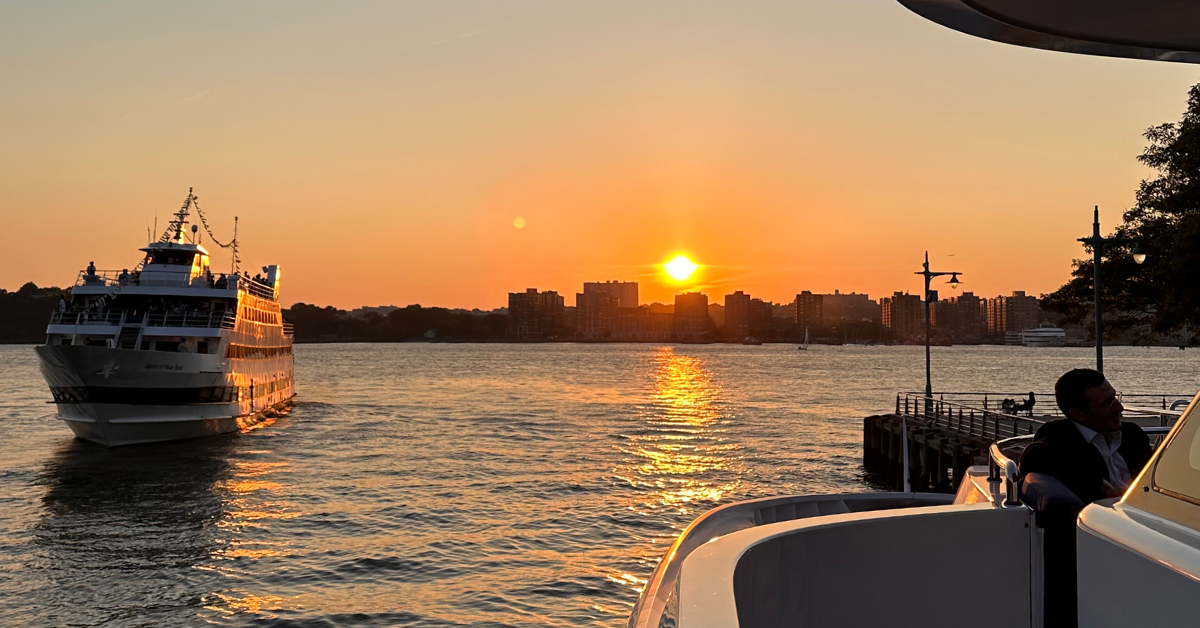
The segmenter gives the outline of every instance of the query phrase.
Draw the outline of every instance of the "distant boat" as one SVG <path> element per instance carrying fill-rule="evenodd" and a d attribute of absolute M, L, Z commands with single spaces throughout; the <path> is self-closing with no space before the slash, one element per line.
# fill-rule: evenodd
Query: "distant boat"
<path fill-rule="evenodd" d="M 809 330 L 806 326 L 805 334 L 805 338 L 802 345 L 798 345 L 797 350 L 808 350 L 809 346 Z"/>
<path fill-rule="evenodd" d="M 741 343 L 744 345 L 762 345 L 763 343 L 762 341 L 752 336 L 746 336 Z"/>
<path fill-rule="evenodd" d="M 1034 329 L 1026 329 L 1021 332 L 1021 344 L 1028 347 L 1060 347 L 1065 345 L 1066 341 L 1066 334 L 1064 330 L 1048 322 L 1044 322 Z"/>

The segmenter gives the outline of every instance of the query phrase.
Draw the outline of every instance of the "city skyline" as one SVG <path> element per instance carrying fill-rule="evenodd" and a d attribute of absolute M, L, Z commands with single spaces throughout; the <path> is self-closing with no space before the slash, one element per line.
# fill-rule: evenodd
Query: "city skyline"
<path fill-rule="evenodd" d="M 703 267 L 694 289 L 746 291 L 784 301 L 794 284 L 821 293 L 838 288 L 879 295 L 910 286 L 926 249 L 935 268 L 951 263 L 975 293 L 1049 292 L 1066 281 L 1096 204 L 1108 233 L 1149 171 L 1136 162 L 1146 128 L 1179 118 L 1194 72 L 1190 67 L 1020 49 L 967 37 L 927 21 L 894 2 L 635 3 L 622 0 L 566 5 L 520 0 L 497 6 L 470 0 L 460 3 L 377 4 L 355 8 L 330 5 L 176 7 L 8 5 L 0 11 L 7 99 L 0 99 L 6 149 L 0 156 L 0 287 L 68 285 L 92 259 L 103 269 L 131 268 L 157 216 L 160 229 L 193 185 L 219 238 L 229 238 L 237 215 L 245 267 L 282 266 L 284 300 L 350 307 L 396 301 L 482 308 L 504 305 L 499 295 L 531 286 L 571 286 L 612 275 L 640 281 L 645 299 L 667 301 L 679 286 L 657 279 L 658 265 L 683 252 Z M 182 46 L 176 39 L 178 24 L 187 24 L 190 38 L 218 45 Z"/>

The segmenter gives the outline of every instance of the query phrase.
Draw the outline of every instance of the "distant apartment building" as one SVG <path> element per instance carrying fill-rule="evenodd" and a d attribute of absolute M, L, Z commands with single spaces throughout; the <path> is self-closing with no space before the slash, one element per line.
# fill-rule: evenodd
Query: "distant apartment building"
<path fill-rule="evenodd" d="M 931 325 L 939 337 L 959 342 L 978 342 L 983 339 L 986 329 L 986 320 L 983 314 L 984 301 L 970 292 L 964 292 L 963 294 L 949 299 L 936 301 L 931 309 Z"/>
<path fill-rule="evenodd" d="M 683 293 L 675 296 L 673 334 L 676 341 L 683 342 L 705 342 L 711 340 L 714 327 L 712 320 L 708 313 L 708 297 L 701 293 Z"/>
<path fill-rule="evenodd" d="M 722 335 L 729 340 L 740 340 L 750 335 L 750 308 L 751 296 L 739 290 L 724 296 L 725 314 Z"/>
<path fill-rule="evenodd" d="M 673 329 L 674 318 L 672 314 L 658 313 L 652 313 L 649 306 L 640 306 L 631 308 L 619 307 L 615 311 L 610 339 L 621 341 L 658 341 L 667 342 L 671 340 Z"/>
<path fill-rule="evenodd" d="M 583 293 L 601 292 L 609 294 L 617 298 L 619 308 L 634 308 L 639 306 L 639 286 L 637 282 L 607 281 L 603 282 L 588 282 L 583 284 Z"/>
<path fill-rule="evenodd" d="M 881 309 L 883 325 L 891 330 L 895 341 L 913 341 L 923 337 L 924 316 L 921 298 L 917 295 L 912 295 L 896 291 L 892 297 L 886 297 L 881 300 Z"/>
<path fill-rule="evenodd" d="M 866 294 L 852 293 L 841 293 L 837 290 L 832 294 L 822 295 L 822 317 L 823 325 L 842 320 L 882 320 L 882 310 L 881 305 Z"/>
<path fill-rule="evenodd" d="M 1041 314 L 1039 302 L 1037 297 L 1026 295 L 1024 291 L 1014 291 L 1011 296 L 999 296 L 987 300 L 986 313 L 987 334 L 994 339 L 1004 339 L 1007 334 L 1020 332 L 1026 329 L 1036 328 L 1040 322 Z"/>
<path fill-rule="evenodd" d="M 760 339 L 767 339 L 773 337 L 774 333 L 774 326 L 773 305 L 761 299 L 752 298 L 750 302 L 749 315 L 749 335 Z"/>
<path fill-rule="evenodd" d="M 823 310 L 823 295 L 814 294 L 809 291 L 803 291 L 795 297 L 793 304 L 794 320 L 799 330 L 808 327 L 815 328 L 824 325 Z"/>
<path fill-rule="evenodd" d="M 601 291 L 576 293 L 576 336 L 583 339 L 594 340 L 607 339 L 611 338 L 615 323 L 619 301 L 617 297 L 607 292 Z"/>
<path fill-rule="evenodd" d="M 523 293 L 509 293 L 508 314 L 506 325 L 506 337 L 517 340 L 536 340 L 551 337 L 560 332 L 563 327 L 564 298 L 553 291 L 539 292 L 534 288 L 529 288 Z"/>
<path fill-rule="evenodd" d="M 716 327 L 719 328 L 724 324 L 724 315 L 725 309 L 723 305 L 716 303 L 710 303 L 708 307 L 708 312 Z"/>
<path fill-rule="evenodd" d="M 563 326 L 565 330 L 569 330 L 572 334 L 578 329 L 577 318 L 576 314 L 577 310 L 575 306 L 565 306 L 563 309 Z"/>
<path fill-rule="evenodd" d="M 654 302 L 649 305 L 651 313 L 660 314 L 674 314 L 674 309 L 675 307 L 673 303 L 669 304 L 665 304 L 657 302 Z"/>

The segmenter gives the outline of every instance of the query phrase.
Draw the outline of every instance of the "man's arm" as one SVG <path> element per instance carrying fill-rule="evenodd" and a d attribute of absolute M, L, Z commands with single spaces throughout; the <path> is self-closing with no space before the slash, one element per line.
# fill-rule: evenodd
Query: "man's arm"
<path fill-rule="evenodd" d="M 1088 473 L 1083 469 L 1085 462 L 1072 455 L 1070 451 L 1045 441 L 1035 441 L 1026 448 L 1022 455 L 1019 465 L 1021 476 L 1031 473 L 1041 473 L 1055 477 L 1072 491 L 1085 504 L 1104 497 L 1103 478 Z"/>

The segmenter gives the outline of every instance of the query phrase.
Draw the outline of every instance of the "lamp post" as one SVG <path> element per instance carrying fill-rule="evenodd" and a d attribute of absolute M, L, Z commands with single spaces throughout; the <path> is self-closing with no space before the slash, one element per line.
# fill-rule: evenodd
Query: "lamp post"
<path fill-rule="evenodd" d="M 1107 245 L 1119 247 L 1133 245 L 1132 258 L 1137 265 L 1142 265 L 1147 257 L 1139 242 L 1135 240 L 1118 236 L 1105 237 L 1101 235 L 1100 228 L 1098 205 L 1094 211 L 1093 233 L 1091 237 L 1081 238 L 1077 240 L 1093 248 L 1093 276 L 1096 370 L 1103 375 L 1103 334 L 1101 300 L 1101 288 L 1100 273 L 1102 249 Z"/>
<path fill-rule="evenodd" d="M 925 363 L 926 381 L 925 394 L 927 401 L 932 398 L 930 336 L 930 324 L 931 320 L 930 309 L 930 286 L 932 278 L 947 275 L 952 275 L 949 284 L 956 289 L 959 283 L 958 279 L 959 271 L 949 271 L 943 272 L 930 270 L 928 256 L 928 252 L 926 251 L 922 271 L 914 273 L 924 277 L 925 327 Z"/>

